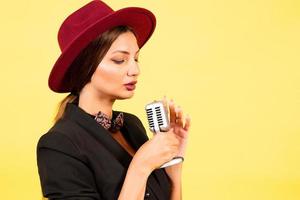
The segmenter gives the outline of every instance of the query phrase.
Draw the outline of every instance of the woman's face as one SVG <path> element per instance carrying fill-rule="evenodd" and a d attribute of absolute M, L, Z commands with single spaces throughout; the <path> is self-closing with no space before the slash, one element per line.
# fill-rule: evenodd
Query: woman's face
<path fill-rule="evenodd" d="M 126 85 L 126 84 L 137 81 L 138 76 L 140 72 L 138 62 L 138 55 L 139 49 L 136 38 L 133 33 L 127 32 L 118 36 L 118 37 L 112 44 L 110 48 L 104 57 L 92 76 L 91 81 L 91 85 L 103 98 L 103 96 L 114 99 L 124 99 L 132 97 L 134 93 L 135 84 Z"/>

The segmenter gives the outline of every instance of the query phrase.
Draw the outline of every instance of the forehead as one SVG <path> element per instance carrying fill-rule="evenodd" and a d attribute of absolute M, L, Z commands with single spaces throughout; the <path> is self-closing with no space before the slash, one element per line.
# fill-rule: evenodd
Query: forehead
<path fill-rule="evenodd" d="M 132 32 L 128 32 L 120 34 L 117 38 L 112 44 L 109 50 L 108 49 L 108 53 L 112 54 L 116 52 L 114 51 L 127 51 L 134 54 L 135 53 L 139 50 L 139 49 L 136 37 L 135 36 Z"/>

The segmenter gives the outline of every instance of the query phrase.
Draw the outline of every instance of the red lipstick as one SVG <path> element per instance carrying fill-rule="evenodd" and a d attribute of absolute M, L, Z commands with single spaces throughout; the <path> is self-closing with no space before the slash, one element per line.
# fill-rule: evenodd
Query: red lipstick
<path fill-rule="evenodd" d="M 130 82 L 126 84 L 124 84 L 127 90 L 130 91 L 134 90 L 136 86 L 134 85 L 138 82 L 137 81 L 133 81 L 131 82 Z"/>

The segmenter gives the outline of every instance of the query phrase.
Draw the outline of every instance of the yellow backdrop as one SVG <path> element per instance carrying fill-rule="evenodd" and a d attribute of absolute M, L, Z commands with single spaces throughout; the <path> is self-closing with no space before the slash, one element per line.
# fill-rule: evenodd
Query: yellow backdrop
<path fill-rule="evenodd" d="M 117 102 L 113 109 L 133 112 L 141 118 L 146 128 L 147 124 L 144 108 L 145 104 L 164 95 L 175 100 L 192 119 L 189 142 L 183 173 L 183 198 L 189 200 L 199 199 L 208 200 L 300 200 L 300 58 L 300 0 L 192 0 L 188 1 L 154 0 L 149 1 L 133 0 L 111 0 L 106 2 L 114 9 L 130 6 L 146 7 L 154 12 L 157 18 L 157 27 L 152 37 L 144 47 L 140 55 L 141 77 L 134 97 L 130 100 Z M 1 158 L 0 173 L 0 199 L 42 199 L 36 162 L 36 145 L 38 138 L 50 128 L 57 104 L 66 94 L 56 94 L 48 89 L 47 82 L 49 72 L 60 52 L 57 41 L 57 32 L 62 21 L 73 11 L 88 2 L 87 0 L 48 0 L 3 1 L 0 10 L 1 32 L 0 46 L 1 56 L 0 78 L 1 88 L 1 125 L 0 154 Z"/>

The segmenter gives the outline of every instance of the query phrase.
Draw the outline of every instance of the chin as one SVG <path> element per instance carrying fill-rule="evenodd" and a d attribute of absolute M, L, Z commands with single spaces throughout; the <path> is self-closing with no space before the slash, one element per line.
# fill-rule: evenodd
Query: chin
<path fill-rule="evenodd" d="M 118 95 L 117 98 L 118 99 L 122 100 L 127 99 L 129 99 L 133 97 L 134 96 L 134 92 L 133 91 L 129 91 L 128 93 L 127 91 L 127 94 Z"/>

